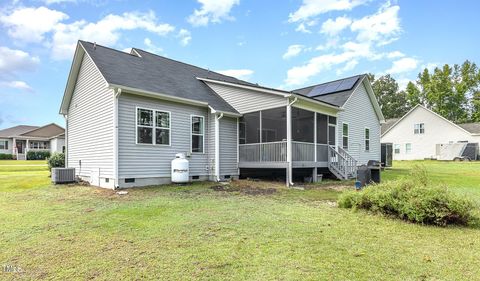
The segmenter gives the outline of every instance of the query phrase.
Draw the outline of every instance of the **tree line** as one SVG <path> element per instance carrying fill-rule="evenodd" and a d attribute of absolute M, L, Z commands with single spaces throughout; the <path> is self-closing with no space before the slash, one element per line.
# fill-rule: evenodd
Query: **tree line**
<path fill-rule="evenodd" d="M 368 74 L 370 81 L 383 113 L 386 119 L 401 117 L 417 104 L 421 104 L 442 116 L 456 123 L 476 122 L 480 122 L 480 71 L 475 63 L 466 60 L 462 65 L 455 64 L 452 66 L 446 64 L 442 67 L 437 67 L 432 71 L 425 69 L 417 75 L 417 80 L 409 82 L 404 90 L 400 90 L 397 81 L 389 74 L 384 75 L 376 79 L 373 74 Z"/>

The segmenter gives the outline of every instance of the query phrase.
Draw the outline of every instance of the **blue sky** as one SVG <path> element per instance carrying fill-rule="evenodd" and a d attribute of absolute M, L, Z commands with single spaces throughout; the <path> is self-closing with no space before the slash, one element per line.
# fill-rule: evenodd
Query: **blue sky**
<path fill-rule="evenodd" d="M 246 0 L 118 1 L 100 0 L 46 0 L 24 1 L 1 1 L 0 8 L 0 129 L 20 124 L 42 125 L 53 122 L 64 125 L 63 117 L 57 115 L 77 38 L 123 50 L 135 47 L 271 87 L 293 89 L 360 73 L 370 72 L 378 75 L 390 73 L 403 85 L 414 79 L 420 70 L 426 67 L 430 69 L 443 64 L 461 63 L 466 59 L 479 63 L 480 25 L 478 21 L 479 1 L 443 1 L 305 0 L 265 1 Z"/>

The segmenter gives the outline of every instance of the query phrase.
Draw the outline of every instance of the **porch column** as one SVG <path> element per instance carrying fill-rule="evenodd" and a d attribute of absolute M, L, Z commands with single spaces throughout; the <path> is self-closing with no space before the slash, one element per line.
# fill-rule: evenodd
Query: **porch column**
<path fill-rule="evenodd" d="M 29 139 L 27 139 L 26 142 L 25 153 L 24 151 L 25 155 L 25 160 L 29 160 L 27 158 L 27 156 L 29 148 Z"/>
<path fill-rule="evenodd" d="M 314 112 L 314 161 L 317 162 L 317 114 L 318 113 Z"/>
<path fill-rule="evenodd" d="M 290 102 L 287 106 L 286 110 L 287 128 L 287 159 L 286 182 L 287 186 L 290 186 L 292 183 L 292 126 L 292 122 L 291 117 L 292 119 L 291 108 L 291 104 Z"/>
<path fill-rule="evenodd" d="M 17 153 L 16 142 L 16 138 L 13 138 L 12 147 L 12 154 L 16 155 Z"/>

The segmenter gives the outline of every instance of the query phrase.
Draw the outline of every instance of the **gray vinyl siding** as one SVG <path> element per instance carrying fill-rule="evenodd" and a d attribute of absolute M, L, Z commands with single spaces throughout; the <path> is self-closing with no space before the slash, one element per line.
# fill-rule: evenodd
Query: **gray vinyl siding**
<path fill-rule="evenodd" d="M 286 106 L 287 102 L 286 98 L 279 95 L 272 94 L 255 91 L 228 86 L 211 83 L 206 83 L 210 87 L 227 102 L 233 107 L 240 113 L 244 113 L 267 109 L 268 108 L 273 108 L 282 106 Z"/>
<path fill-rule="evenodd" d="M 344 111 L 339 112 L 338 117 L 337 130 L 338 136 L 337 140 L 340 147 L 342 146 L 343 140 L 342 127 L 344 122 L 349 124 L 349 147 L 348 152 L 357 160 L 359 165 L 365 164 L 370 160 L 380 160 L 380 123 L 377 116 L 369 96 L 364 85 L 362 83 L 351 96 L 344 106 Z M 367 126 L 370 130 L 370 150 L 365 152 L 364 131 Z"/>
<path fill-rule="evenodd" d="M 220 121 L 220 126 L 219 130 L 220 134 L 220 173 L 222 176 L 227 175 L 238 175 L 237 148 L 237 142 L 238 138 L 237 133 L 237 118 L 223 117 Z"/>
<path fill-rule="evenodd" d="M 73 93 L 72 99 L 68 111 L 68 123 L 67 130 L 68 140 L 67 147 L 68 167 L 75 167 L 77 175 L 89 177 L 94 168 L 97 172 L 99 168 L 101 178 L 110 178 L 114 177 L 114 112 L 114 101 L 113 90 L 107 88 L 105 81 L 92 61 L 86 54 L 83 59 Z"/>
<path fill-rule="evenodd" d="M 120 96 L 119 101 L 119 129 L 118 133 L 119 139 L 119 147 L 118 151 L 119 163 L 119 178 L 171 177 L 171 162 L 177 153 L 183 153 L 188 154 L 191 150 L 191 115 L 199 115 L 205 117 L 205 128 L 209 128 L 208 112 L 206 108 L 172 102 L 170 101 L 154 99 L 125 93 Z M 168 111 L 171 115 L 171 141 L 170 146 L 160 145 L 136 144 L 136 107 L 141 107 L 154 110 Z M 204 153 L 193 153 L 189 159 L 190 165 L 190 176 L 194 176 L 209 175 L 208 151 L 209 145 L 208 141 L 209 137 L 209 130 L 205 129 L 204 143 L 205 141 Z"/>

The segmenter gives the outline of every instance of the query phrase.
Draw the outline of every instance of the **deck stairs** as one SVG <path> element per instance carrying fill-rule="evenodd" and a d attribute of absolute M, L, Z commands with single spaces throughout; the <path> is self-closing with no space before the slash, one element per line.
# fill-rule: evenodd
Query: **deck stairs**
<path fill-rule="evenodd" d="M 336 177 L 341 180 L 346 180 L 356 178 L 357 174 L 357 160 L 350 155 L 347 151 L 340 147 L 339 146 L 337 151 L 334 147 L 329 146 L 328 151 L 328 167 L 331 173 Z"/>

